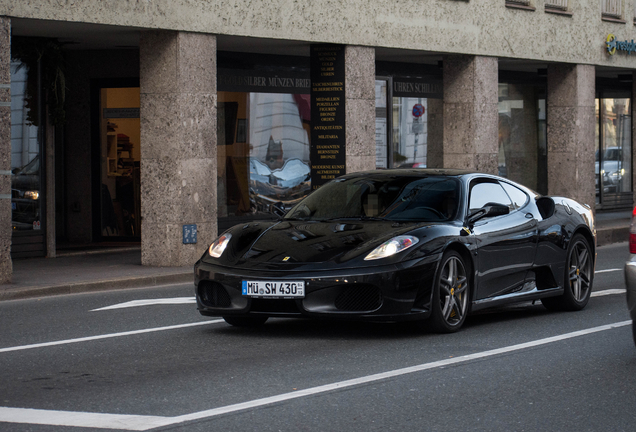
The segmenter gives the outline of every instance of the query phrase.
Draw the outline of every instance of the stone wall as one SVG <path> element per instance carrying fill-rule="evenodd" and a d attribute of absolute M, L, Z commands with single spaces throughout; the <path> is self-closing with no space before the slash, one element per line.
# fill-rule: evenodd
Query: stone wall
<path fill-rule="evenodd" d="M 545 0 L 532 1 L 536 11 L 507 7 L 505 1 L 409 0 L 382 0 L 371 2 L 360 0 L 331 1 L 243 0 L 216 1 L 164 0 L 143 1 L 135 0 L 32 0 L 28 1 L 0 0 L 0 15 L 48 20 L 96 23 L 151 29 L 161 29 L 301 41 L 312 43 L 334 43 L 354 45 L 526 59 L 560 62 L 632 67 L 630 56 L 624 55 L 607 56 L 604 40 L 611 32 L 620 40 L 630 40 L 636 38 L 636 31 L 633 25 L 634 9 L 630 2 L 624 4 L 625 24 L 601 20 L 600 0 L 578 0 L 569 2 L 571 16 L 545 12 Z"/>

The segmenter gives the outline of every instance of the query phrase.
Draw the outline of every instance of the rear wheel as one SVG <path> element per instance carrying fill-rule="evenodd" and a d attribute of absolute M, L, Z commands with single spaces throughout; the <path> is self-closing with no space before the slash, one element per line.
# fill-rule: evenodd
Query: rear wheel
<path fill-rule="evenodd" d="M 583 309 L 588 303 L 592 289 L 593 279 L 593 259 L 590 246 L 586 238 L 580 234 L 576 234 L 572 239 L 567 254 L 567 258 L 564 279 L 564 292 L 562 296 L 546 298 L 541 300 L 543 304 L 547 309 L 554 310 L 560 310 L 577 311 Z"/>
<path fill-rule="evenodd" d="M 636 346 L 636 322 L 633 322 L 632 325 L 632 330 L 634 343 Z"/>
<path fill-rule="evenodd" d="M 460 254 L 455 251 L 448 251 L 442 258 L 436 277 L 433 292 L 433 297 L 431 315 L 429 319 L 429 325 L 434 331 L 442 333 L 450 333 L 458 331 L 463 324 L 468 313 L 470 290 L 466 264 Z"/>
<path fill-rule="evenodd" d="M 268 317 L 264 317 L 256 316 L 254 317 L 250 316 L 246 317 L 232 316 L 227 316 L 222 318 L 229 324 L 233 326 L 240 327 L 255 327 L 263 325 L 267 321 Z"/>

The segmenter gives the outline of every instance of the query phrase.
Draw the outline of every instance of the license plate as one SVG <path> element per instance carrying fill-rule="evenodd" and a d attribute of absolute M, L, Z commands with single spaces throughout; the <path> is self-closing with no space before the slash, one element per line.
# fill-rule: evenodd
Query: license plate
<path fill-rule="evenodd" d="M 12 210 L 16 210 L 17 208 L 17 204 L 14 202 L 12 202 Z"/>
<path fill-rule="evenodd" d="M 304 287 L 304 281 L 242 281 L 242 292 L 243 296 L 258 298 L 303 298 L 305 294 Z"/>

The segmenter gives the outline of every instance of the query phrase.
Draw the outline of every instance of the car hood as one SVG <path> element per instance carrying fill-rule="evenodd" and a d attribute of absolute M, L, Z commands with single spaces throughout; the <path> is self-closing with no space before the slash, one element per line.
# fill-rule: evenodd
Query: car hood
<path fill-rule="evenodd" d="M 369 266 L 370 262 L 364 260 L 367 254 L 379 245 L 395 236 L 411 232 L 419 237 L 418 230 L 427 228 L 425 223 L 398 223 L 386 221 L 347 221 L 322 222 L 312 221 L 283 221 L 275 223 L 252 223 L 232 228 L 229 232 L 233 236 L 222 256 L 215 262 L 218 264 L 242 268 L 270 270 L 298 270 L 304 268 L 321 269 Z M 205 260 L 213 260 L 208 255 Z M 392 261 L 401 261 L 401 257 Z"/>

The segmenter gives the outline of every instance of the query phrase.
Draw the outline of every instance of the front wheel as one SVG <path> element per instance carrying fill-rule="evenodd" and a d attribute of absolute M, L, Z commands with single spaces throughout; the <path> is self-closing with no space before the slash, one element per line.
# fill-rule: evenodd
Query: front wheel
<path fill-rule="evenodd" d="M 429 319 L 429 324 L 434 331 L 441 333 L 450 333 L 458 331 L 463 324 L 468 313 L 470 301 L 470 292 L 469 279 L 466 265 L 460 254 L 455 251 L 449 251 L 443 255 L 434 283 L 431 315 Z"/>
<path fill-rule="evenodd" d="M 564 294 L 558 297 L 552 297 L 541 299 L 544 306 L 550 310 L 558 310 L 577 311 L 583 309 L 588 303 L 592 289 L 593 279 L 593 258 L 590 246 L 586 238 L 580 234 L 576 234 L 572 239 L 567 253 L 564 280 Z"/>
<path fill-rule="evenodd" d="M 267 321 L 268 317 L 252 316 L 226 316 L 222 318 L 229 324 L 233 326 L 240 327 L 255 327 L 263 325 Z"/>

